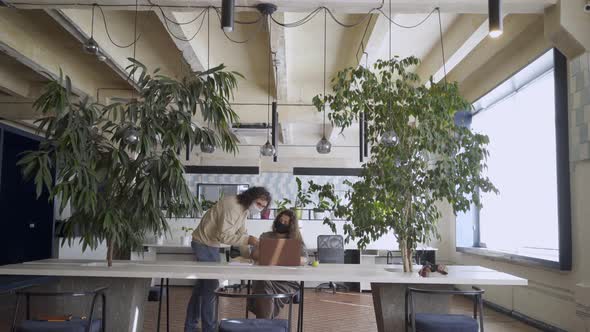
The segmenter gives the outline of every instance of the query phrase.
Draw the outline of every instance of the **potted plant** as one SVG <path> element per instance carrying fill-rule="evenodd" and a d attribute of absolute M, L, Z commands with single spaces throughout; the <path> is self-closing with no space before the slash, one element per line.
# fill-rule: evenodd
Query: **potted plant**
<path fill-rule="evenodd" d="M 362 165 L 362 171 L 359 181 L 354 183 L 347 182 L 349 189 L 345 195 L 350 201 L 346 204 L 335 203 L 335 216 L 350 220 L 344 227 L 347 241 L 356 238 L 361 249 L 370 242 L 389 232 L 395 234 L 402 256 L 404 271 L 412 271 L 412 257 L 418 243 L 427 243 L 433 237 L 438 237 L 436 224 L 441 217 L 439 204 L 449 204 L 455 213 L 468 210 L 472 204 L 481 206 L 480 192 L 497 192 L 488 178 L 482 174 L 486 164 L 488 138 L 454 123 L 454 113 L 471 109 L 471 104 L 461 97 L 457 84 L 444 82 L 436 83 L 431 80 L 428 88 L 410 69 L 415 67 L 419 61 L 413 57 L 402 59 L 396 57 L 388 61 L 377 61 L 373 68 L 348 68 L 338 73 L 332 81 L 333 94 L 327 96 L 317 95 L 313 100 L 315 106 L 321 111 L 323 103 L 328 103 L 332 112 L 328 117 L 334 125 L 344 129 L 363 116 L 368 126 L 366 135 L 370 148 L 370 159 Z M 335 230 L 335 224 L 328 220 L 328 224 Z"/>
<path fill-rule="evenodd" d="M 314 215 L 314 219 L 323 220 L 330 216 L 325 213 L 331 210 L 335 202 L 339 202 L 340 200 L 335 194 L 335 186 L 331 183 L 327 183 L 323 185 L 319 185 L 314 183 L 313 181 L 308 181 L 308 193 L 317 193 L 317 203 L 315 203 L 315 207 L 313 209 Z M 333 202 L 331 206 L 330 202 Z"/>
<path fill-rule="evenodd" d="M 72 85 L 69 78 L 62 75 L 48 84 L 44 92 L 32 105 L 43 115 L 37 122 L 39 130 L 45 137 L 38 150 L 25 153 L 18 163 L 22 168 L 25 178 L 34 178 L 38 197 L 45 187 L 53 198 L 59 198 L 60 214 L 69 203 L 72 212 L 61 229 L 65 237 L 62 243 L 72 241 L 76 235 L 75 229 L 80 229 L 83 248 L 95 249 L 104 241 L 107 246 L 107 262 L 110 267 L 114 256 L 128 259 L 130 251 L 140 248 L 146 234 L 163 234 L 169 229 L 166 217 L 194 214 L 199 207 L 184 178 L 184 168 L 176 152 L 193 148 L 206 140 L 230 152 L 237 152 L 237 139 L 229 127 L 239 119 L 230 104 L 239 74 L 225 71 L 223 65 L 201 72 L 192 72 L 180 81 L 147 71 L 145 66 L 133 59 L 128 59 L 132 63 L 127 69 L 136 80 L 138 88 L 137 97 L 124 103 L 115 103 L 105 106 L 83 97 L 80 101 L 72 94 Z M 199 126 L 191 121 L 198 111 L 208 125 Z"/>
<path fill-rule="evenodd" d="M 301 221 L 303 213 L 303 209 L 312 202 L 311 199 L 311 193 L 307 190 L 303 188 L 301 179 L 296 176 L 297 191 L 295 203 L 293 208 L 296 216 Z"/>
<path fill-rule="evenodd" d="M 195 230 L 192 228 L 183 226 L 182 228 L 181 228 L 184 233 L 184 235 L 182 235 L 180 240 L 180 244 L 184 246 L 189 246 L 191 245 L 192 237 L 192 232 Z"/>
<path fill-rule="evenodd" d="M 284 198 L 280 201 L 277 200 L 274 202 L 276 206 L 275 210 L 278 212 L 276 214 L 280 213 L 282 211 L 288 209 L 288 206 L 291 206 L 292 202 L 290 199 Z"/>

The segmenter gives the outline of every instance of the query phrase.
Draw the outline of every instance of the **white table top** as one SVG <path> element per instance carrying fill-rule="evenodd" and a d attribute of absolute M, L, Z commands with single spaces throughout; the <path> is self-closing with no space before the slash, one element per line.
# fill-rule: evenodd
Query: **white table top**
<path fill-rule="evenodd" d="M 0 266 L 0 274 L 9 275 L 33 275 L 56 276 L 95 277 L 163 278 L 186 279 L 228 279 L 312 281 L 325 282 L 329 281 L 350 282 L 370 282 L 416 284 L 514 285 L 519 286 L 527 286 L 527 280 L 504 273 L 477 266 L 448 266 L 449 274 L 444 276 L 436 273 L 426 279 L 417 274 L 418 266 L 413 273 L 403 273 L 401 266 L 391 265 L 326 264 L 315 267 L 308 266 L 294 267 L 243 265 L 237 265 L 229 263 L 215 263 L 180 261 L 114 261 L 112 267 L 108 268 L 105 261 L 68 260 L 49 259 L 25 263 Z"/>
<path fill-rule="evenodd" d="M 162 244 L 152 243 L 143 243 L 143 247 L 159 248 L 164 249 L 187 249 L 185 248 L 191 249 L 191 245 L 184 245 L 173 243 L 166 242 Z M 425 247 L 419 247 L 415 250 L 434 251 L 438 251 L 438 248 L 429 247 L 423 246 Z M 363 250 L 360 252 L 373 251 L 399 251 L 391 248 L 389 249 L 371 249 Z M 229 248 L 232 246 L 224 244 L 220 244 L 220 248 Z M 313 247 L 308 247 L 307 246 L 308 250 L 312 250 L 316 251 L 318 249 Z M 373 254 L 365 254 L 368 255 L 375 255 Z"/>

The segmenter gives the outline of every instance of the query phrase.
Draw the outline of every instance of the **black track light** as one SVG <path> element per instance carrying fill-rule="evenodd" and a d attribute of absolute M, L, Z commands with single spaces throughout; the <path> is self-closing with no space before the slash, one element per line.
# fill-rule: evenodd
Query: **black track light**
<path fill-rule="evenodd" d="M 503 32 L 502 10 L 501 9 L 501 0 L 488 0 L 489 18 L 489 36 L 493 38 L 499 37 Z"/>
<path fill-rule="evenodd" d="M 235 4 L 235 0 L 222 0 L 222 10 L 221 17 L 222 29 L 227 32 L 232 32 L 234 27 Z"/>

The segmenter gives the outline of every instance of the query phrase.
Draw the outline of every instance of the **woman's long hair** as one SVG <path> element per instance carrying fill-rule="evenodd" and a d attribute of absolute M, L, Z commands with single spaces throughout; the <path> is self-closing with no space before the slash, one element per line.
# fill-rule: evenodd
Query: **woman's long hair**
<path fill-rule="evenodd" d="M 283 210 L 276 216 L 274 222 L 273 221 L 272 231 L 276 233 L 275 225 L 283 215 L 284 215 L 288 216 L 290 221 L 289 226 L 289 230 L 287 234 L 287 237 L 291 239 L 297 239 L 303 243 L 303 240 L 300 231 L 298 223 L 298 219 L 296 217 L 295 213 L 291 210 Z"/>
<path fill-rule="evenodd" d="M 269 191 L 264 187 L 254 187 L 250 188 L 236 196 L 240 205 L 244 206 L 244 209 L 248 209 L 253 202 L 257 199 L 261 198 L 268 202 L 267 209 L 272 201 L 271 193 L 270 195 Z"/>

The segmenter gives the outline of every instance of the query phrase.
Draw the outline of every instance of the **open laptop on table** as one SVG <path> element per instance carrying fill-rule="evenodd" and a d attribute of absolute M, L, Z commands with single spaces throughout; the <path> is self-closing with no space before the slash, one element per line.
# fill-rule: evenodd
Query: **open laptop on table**
<path fill-rule="evenodd" d="M 282 266 L 299 266 L 301 261 L 301 254 L 302 246 L 301 241 L 294 239 L 261 238 L 259 242 L 259 253 L 258 264 L 267 266 L 271 265 Z"/>

